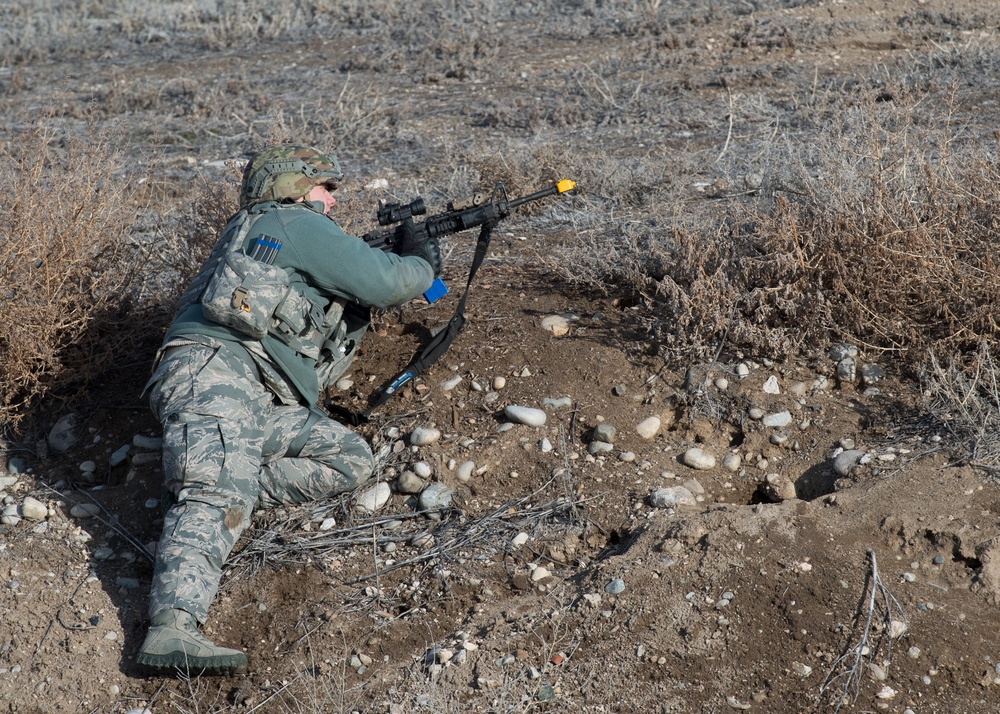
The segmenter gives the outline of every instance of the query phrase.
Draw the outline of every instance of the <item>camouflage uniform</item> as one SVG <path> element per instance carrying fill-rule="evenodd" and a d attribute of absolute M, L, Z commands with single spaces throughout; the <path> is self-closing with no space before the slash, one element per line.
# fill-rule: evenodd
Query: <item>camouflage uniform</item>
<path fill-rule="evenodd" d="M 371 476 L 375 464 L 370 449 L 361 437 L 312 407 L 325 384 L 345 370 L 366 327 L 367 310 L 352 309 L 403 304 L 428 289 L 435 271 L 425 258 L 374 251 L 362 241 L 345 235 L 315 204 L 289 202 L 340 171 L 335 161 L 316 164 L 316 151 L 293 144 L 269 155 L 269 170 L 255 174 L 253 160 L 244 175 L 242 206 L 258 212 L 243 244 L 262 234 L 283 244 L 274 265 L 287 271 L 291 285 L 312 309 L 302 335 L 328 348 L 335 336 L 339 352 L 333 371 L 323 365 L 322 351 L 270 334 L 257 341 L 205 318 L 197 299 L 184 300 L 168 332 L 150 386 L 151 407 L 164 428 L 163 462 L 165 485 L 173 501 L 166 513 L 157 551 L 149 603 L 150 619 L 166 611 L 184 610 L 203 624 L 219 586 L 223 564 L 257 508 L 304 502 L 351 490 Z"/>

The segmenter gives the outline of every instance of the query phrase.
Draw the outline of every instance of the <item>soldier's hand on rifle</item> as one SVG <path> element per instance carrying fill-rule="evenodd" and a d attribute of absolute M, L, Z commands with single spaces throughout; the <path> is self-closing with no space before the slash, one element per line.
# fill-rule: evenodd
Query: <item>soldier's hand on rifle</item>
<path fill-rule="evenodd" d="M 442 267 L 442 259 L 439 245 L 436 239 L 431 237 L 421 237 L 416 233 L 412 219 L 408 218 L 401 223 L 399 228 L 401 235 L 398 247 L 398 254 L 403 257 L 414 256 L 424 259 L 431 267 L 435 277 L 439 277 Z"/>

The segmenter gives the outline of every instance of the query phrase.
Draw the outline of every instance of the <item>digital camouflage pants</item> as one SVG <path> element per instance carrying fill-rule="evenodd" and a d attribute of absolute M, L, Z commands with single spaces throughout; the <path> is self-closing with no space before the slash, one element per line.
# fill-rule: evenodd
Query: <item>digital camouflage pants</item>
<path fill-rule="evenodd" d="M 219 586 L 223 565 L 255 509 L 310 501 L 352 490 L 371 476 L 375 464 L 366 441 L 344 426 L 305 407 L 274 404 L 271 393 L 260 381 L 248 354 L 239 355 L 229 348 L 195 344 L 167 349 L 153 377 L 150 398 L 152 410 L 163 425 L 163 465 L 165 485 L 175 500 L 165 515 L 163 530 L 157 548 L 149 604 L 150 618 L 167 609 L 183 609 L 204 623 Z M 303 443 L 300 433 L 313 422 Z"/>

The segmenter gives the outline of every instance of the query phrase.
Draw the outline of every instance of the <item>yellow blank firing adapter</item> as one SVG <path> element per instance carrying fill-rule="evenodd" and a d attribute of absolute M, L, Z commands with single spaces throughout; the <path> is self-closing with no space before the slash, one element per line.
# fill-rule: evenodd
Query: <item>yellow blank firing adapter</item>
<path fill-rule="evenodd" d="M 572 190 L 576 186 L 576 182 L 568 179 L 564 179 L 555 184 L 559 194 Z"/>

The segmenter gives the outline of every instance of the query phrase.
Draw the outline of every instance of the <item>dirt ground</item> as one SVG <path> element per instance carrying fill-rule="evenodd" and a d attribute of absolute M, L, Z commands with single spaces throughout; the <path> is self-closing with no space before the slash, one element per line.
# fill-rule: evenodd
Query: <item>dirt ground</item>
<path fill-rule="evenodd" d="M 158 538 L 159 473 L 153 445 L 133 446 L 125 463 L 110 465 L 115 450 L 160 432 L 138 395 L 150 364 L 119 365 L 76 410 L 81 419 L 77 444 L 61 455 L 45 446 L 45 431 L 27 435 L 6 453 L 31 469 L 2 490 L 18 505 L 29 495 L 49 507 L 45 518 L 0 527 L 0 711 L 21 712 L 467 712 L 805 712 L 841 710 L 847 712 L 986 713 L 1000 710 L 999 491 L 987 472 L 975 469 L 945 429 L 922 415 L 920 385 L 904 365 L 861 352 L 860 362 L 878 362 L 888 374 L 875 384 L 839 380 L 826 344 L 785 363 L 722 351 L 715 364 L 665 365 L 643 327 L 641 305 L 581 292 L 559 281 L 538 256 L 546 240 L 572 240 L 572 231 L 546 235 L 502 225 L 470 297 L 468 326 L 445 358 L 362 430 L 384 454 L 386 482 L 421 461 L 454 493 L 453 509 L 441 520 L 430 520 L 399 492 L 372 517 L 356 513 L 348 499 L 259 515 L 233 560 L 205 633 L 220 643 L 246 650 L 250 673 L 236 678 L 159 679 L 143 676 L 132 662 L 143 637 L 150 567 L 142 551 Z M 559 90 L 564 64 L 622 53 L 636 38 L 610 31 L 592 38 L 524 31 L 486 63 L 507 68 L 507 83 L 483 84 L 476 70 L 424 57 L 394 57 L 399 72 L 376 72 L 363 33 L 345 29 L 343 36 L 301 44 L 262 41 L 251 50 L 114 41 L 84 57 L 51 59 L 0 73 L 5 111 L 38 106 L 60 92 L 69 117 L 93 100 L 133 117 L 137 148 L 157 130 L 175 141 L 161 146 L 166 195 L 176 197 L 245 148 L 227 129 L 265 120 L 280 98 L 288 111 L 351 76 L 402 103 L 393 128 L 397 137 L 416 136 L 407 165 L 342 148 L 347 167 L 371 160 L 370 173 L 420 184 L 448 179 L 416 168 L 438 147 L 462 147 L 480 132 L 529 131 Z M 625 157 L 660 142 L 669 150 L 726 140 L 726 92 L 760 90 L 779 105 L 814 83 L 834 87 L 878 66 L 918 65 L 937 45 L 980 43 L 984 66 L 996 66 L 997 19 L 979 3 L 891 0 L 884 2 L 685 4 L 688 23 L 672 25 L 655 43 L 677 43 L 675 71 L 643 79 L 676 86 L 677 114 L 632 121 L 610 119 L 588 137 L 567 129 L 568 152 L 596 139 Z M 436 306 L 415 305 L 380 316 L 337 402 L 356 408 L 450 314 L 467 270 L 470 238 L 454 239 L 445 275 L 454 295 Z M 967 117 L 996 111 L 990 77 L 969 78 L 956 109 Z M 544 426 L 507 425 L 507 405 L 545 409 Z M 682 485 L 695 499 L 672 507 L 652 506 L 651 493 Z M 609 451 L 591 455 L 594 428 L 603 423 L 617 429 Z M 691 469 L 681 457 L 694 446 L 717 458 L 710 469 Z M 843 450 L 865 453 L 850 473 L 835 472 L 833 457 Z M 406 440 L 416 427 L 436 427 L 442 436 L 424 447 Z M 567 333 L 555 334 L 541 324 L 550 315 L 570 316 Z M 788 411 L 787 426 L 766 426 L 756 409 L 768 417 Z M 661 426 L 647 439 L 636 427 L 655 415 Z M 41 421 L 47 431 L 65 412 L 54 408 Z M 100 504 L 97 517 L 81 515 L 79 504 Z M 88 478 L 79 466 L 90 459 L 98 470 Z M 469 478 L 458 478 L 466 461 L 476 464 Z M 726 454 L 740 457 L 735 470 L 722 463 Z"/>

